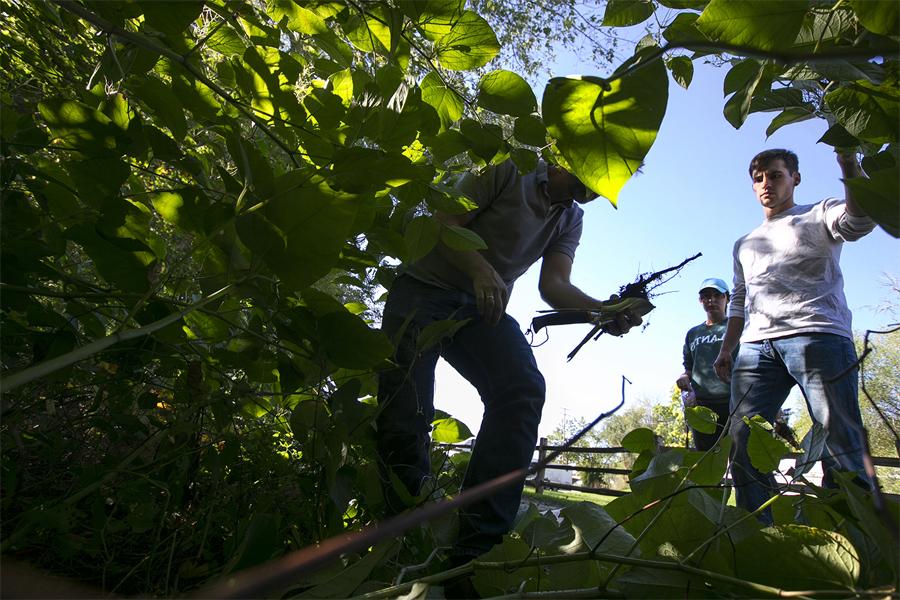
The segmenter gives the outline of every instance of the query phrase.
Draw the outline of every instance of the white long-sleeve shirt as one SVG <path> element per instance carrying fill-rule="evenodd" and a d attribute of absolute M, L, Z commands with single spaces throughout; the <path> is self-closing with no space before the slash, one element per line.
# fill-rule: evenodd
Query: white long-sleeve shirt
<path fill-rule="evenodd" d="M 852 339 L 852 318 L 843 290 L 843 279 L 839 262 L 843 242 L 857 240 L 871 231 L 876 224 L 869 218 L 849 215 L 843 201 L 830 198 L 813 205 L 797 205 L 764 222 L 753 231 L 737 240 L 734 247 L 734 284 L 728 311 L 728 317 L 743 317 L 746 321 L 740 342 L 751 342 L 803 333 L 833 333 Z"/>

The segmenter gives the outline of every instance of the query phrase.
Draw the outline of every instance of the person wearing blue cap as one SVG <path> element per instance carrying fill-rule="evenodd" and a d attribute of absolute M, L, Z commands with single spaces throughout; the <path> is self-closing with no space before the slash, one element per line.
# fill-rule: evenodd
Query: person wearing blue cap
<path fill-rule="evenodd" d="M 692 328 L 687 332 L 683 349 L 683 360 L 685 371 L 676 381 L 676 385 L 684 392 L 683 396 L 691 399 L 691 403 L 708 408 L 717 414 L 717 424 L 715 433 L 709 434 L 693 430 L 694 447 L 698 450 L 705 451 L 713 447 L 724 428 L 729 415 L 730 386 L 718 377 L 714 369 L 714 362 L 719 353 L 726 330 L 726 309 L 729 298 L 729 290 L 727 285 L 722 279 L 708 278 L 701 283 L 699 291 L 699 301 L 707 316 L 705 321 Z"/>
<path fill-rule="evenodd" d="M 764 223 L 734 243 L 734 283 L 725 338 L 715 364 L 716 373 L 731 384 L 732 473 L 738 506 L 755 512 L 777 491 L 772 473 L 757 472 L 748 455 L 749 428 L 742 419 L 759 414 L 772 423 L 794 384 L 800 386 L 811 417 L 826 433 L 823 461 L 826 486 L 833 480 L 835 469 L 855 473 L 857 483 L 871 483 L 863 462 L 864 433 L 858 402 L 858 372 L 850 312 L 845 298 L 839 259 L 843 243 L 859 239 L 873 230 L 875 224 L 858 206 L 849 187 L 845 184 L 846 201 L 830 198 L 815 204 L 795 205 L 794 191 L 801 181 L 797 156 L 786 149 L 763 151 L 752 159 L 749 169 L 754 191 L 763 209 Z M 855 155 L 838 153 L 837 160 L 844 180 L 864 175 Z M 772 523 L 771 509 L 765 508 L 758 516 L 762 522 Z M 731 355 L 740 340 L 740 349 L 735 359 Z"/>

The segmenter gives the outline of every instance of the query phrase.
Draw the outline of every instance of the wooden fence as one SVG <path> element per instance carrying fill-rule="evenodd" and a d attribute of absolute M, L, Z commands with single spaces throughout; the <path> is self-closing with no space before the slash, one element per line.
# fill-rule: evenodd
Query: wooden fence
<path fill-rule="evenodd" d="M 580 473 L 596 473 L 626 476 L 631 473 L 631 469 L 608 467 L 586 467 L 574 465 L 550 463 L 535 473 L 534 477 L 526 480 L 526 485 L 532 487 L 537 494 L 542 494 L 545 489 L 554 489 L 587 493 L 614 497 L 626 495 L 630 491 L 602 487 L 598 488 L 554 482 L 547 480 L 546 469 L 557 469 Z M 538 455 L 538 462 L 542 462 L 549 452 L 561 451 L 562 455 L 569 454 L 634 454 L 623 447 L 577 448 L 565 448 L 561 446 L 549 445 L 547 438 L 541 438 L 539 445 L 534 448 Z M 900 469 L 900 459 L 888 457 L 872 457 L 873 463 L 876 467 L 882 467 Z M 473 441 L 463 444 L 453 444 L 448 446 L 460 449 L 471 449 Z M 801 458 L 803 454 L 791 453 L 784 458 L 793 459 Z M 887 493 L 884 495 L 896 501 L 900 501 L 900 495 Z"/>

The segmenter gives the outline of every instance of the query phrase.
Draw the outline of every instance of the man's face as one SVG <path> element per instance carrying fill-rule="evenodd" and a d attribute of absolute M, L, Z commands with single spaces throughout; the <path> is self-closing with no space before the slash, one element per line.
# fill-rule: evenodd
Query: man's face
<path fill-rule="evenodd" d="M 552 202 L 568 204 L 571 200 L 581 204 L 586 204 L 594 199 L 598 196 L 586 187 L 574 174 L 570 173 L 558 165 L 551 165 L 548 170 L 549 182 L 549 192 Z"/>
<path fill-rule="evenodd" d="M 782 159 L 776 159 L 763 169 L 754 171 L 752 175 L 753 188 L 759 201 L 768 214 L 776 214 L 794 205 L 793 198 L 794 189 L 800 182 L 800 173 L 790 173 Z"/>
<path fill-rule="evenodd" d="M 571 174 L 568 174 L 570 179 L 570 191 L 572 199 L 579 204 L 585 204 L 595 199 L 597 195 L 586 187 L 578 178 Z"/>
<path fill-rule="evenodd" d="M 705 311 L 709 319 L 714 322 L 720 321 L 724 318 L 727 304 L 727 296 L 723 293 L 713 288 L 704 288 L 699 293 L 699 300 Z"/>

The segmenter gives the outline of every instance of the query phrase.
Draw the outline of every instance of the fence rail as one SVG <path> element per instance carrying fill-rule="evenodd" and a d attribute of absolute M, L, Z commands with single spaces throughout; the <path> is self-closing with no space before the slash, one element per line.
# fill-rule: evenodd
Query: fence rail
<path fill-rule="evenodd" d="M 546 471 L 552 469 L 588 473 L 597 473 L 613 475 L 627 475 L 631 473 L 630 469 L 611 467 L 588 467 L 564 464 L 548 464 L 543 468 L 536 472 L 534 477 L 526 480 L 526 485 L 534 488 L 537 494 L 542 494 L 545 489 L 555 489 L 618 497 L 627 494 L 629 490 L 621 490 L 609 488 L 598 488 L 561 483 L 548 480 L 546 476 Z M 542 461 L 548 453 L 558 451 L 564 454 L 635 454 L 623 447 L 590 447 L 584 448 L 549 445 L 546 438 L 541 438 L 540 443 L 534 448 L 538 455 L 538 462 Z M 886 457 L 872 457 L 873 465 L 880 467 L 900 469 L 900 458 Z M 472 446 L 470 442 L 461 444 L 440 444 L 445 447 L 456 448 L 462 450 L 471 450 Z M 786 454 L 785 459 L 799 459 L 805 455 L 799 453 Z M 900 501 L 900 495 L 887 493 L 884 495 L 896 501 Z M 789 487 L 793 491 L 801 491 L 802 487 L 795 484 Z"/>

